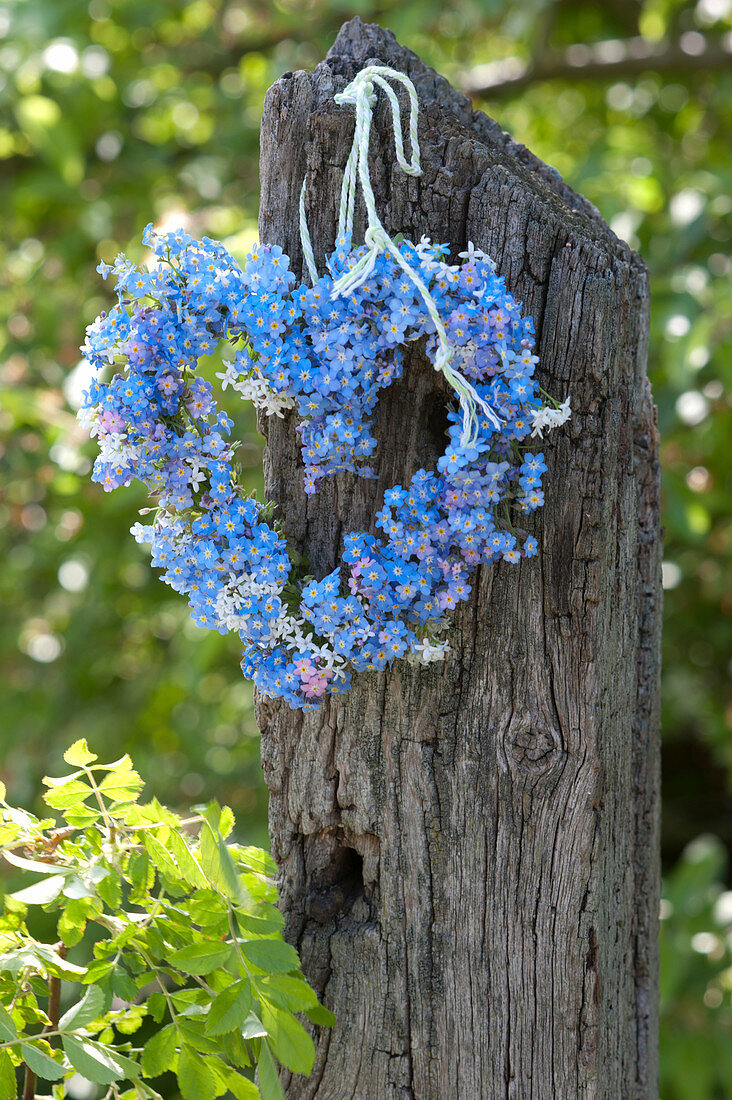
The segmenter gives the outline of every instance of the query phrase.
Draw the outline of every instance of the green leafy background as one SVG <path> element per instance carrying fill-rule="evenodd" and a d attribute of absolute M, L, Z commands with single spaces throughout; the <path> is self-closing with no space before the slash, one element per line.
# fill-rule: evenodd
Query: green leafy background
<path fill-rule="evenodd" d="M 179 807 L 214 796 L 233 807 L 243 838 L 266 844 L 266 804 L 249 686 L 239 676 L 237 640 L 195 630 L 180 599 L 158 582 L 127 530 L 145 499 L 135 490 L 107 496 L 88 481 L 93 449 L 74 423 L 82 329 L 110 299 L 94 268 L 123 248 L 139 256 L 137 241 L 147 220 L 228 239 L 238 248 L 254 237 L 258 199 L 258 129 L 264 90 L 280 73 L 318 63 L 343 20 L 354 14 L 379 21 L 459 85 L 501 79 L 500 68 L 476 78 L 474 66 L 515 58 L 538 69 L 520 88 L 489 91 L 475 100 L 593 201 L 616 232 L 646 257 L 652 279 L 653 311 L 650 368 L 663 436 L 666 615 L 664 654 L 663 1100 L 717 1100 L 732 1094 L 732 894 L 725 887 L 732 834 L 730 779 L 732 768 L 732 532 L 728 446 L 732 437 L 730 259 L 730 67 L 707 67 L 701 47 L 731 34 L 731 0 L 610 0 L 606 3 L 485 0 L 382 0 L 276 0 L 22 0 L 0 4 L 0 457 L 0 593 L 1 767 L 14 803 L 35 802 L 42 774 L 59 768 L 64 747 L 81 736 L 109 757 L 129 751 L 160 801 Z M 587 52 L 562 56 L 567 47 L 628 40 L 639 35 L 652 44 L 678 43 L 680 60 L 674 68 L 583 70 Z M 252 487 L 260 482 L 260 442 L 250 416 L 237 414 Z M 556 62 L 556 76 L 544 80 L 541 70 Z"/>

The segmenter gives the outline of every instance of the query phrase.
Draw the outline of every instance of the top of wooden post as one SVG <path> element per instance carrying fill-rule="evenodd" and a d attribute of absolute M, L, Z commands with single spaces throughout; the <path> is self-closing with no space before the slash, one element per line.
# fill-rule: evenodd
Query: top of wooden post
<path fill-rule="evenodd" d="M 482 111 L 475 111 L 469 97 L 456 89 L 412 51 L 400 45 L 391 31 L 356 17 L 344 23 L 326 57 L 312 73 L 301 71 L 285 74 L 268 89 L 265 119 L 285 93 L 293 119 L 299 115 L 298 105 L 305 106 L 311 117 L 311 131 L 322 136 L 317 116 L 327 116 L 326 129 L 339 131 L 341 126 L 353 127 L 352 113 L 335 104 L 332 97 L 368 64 L 387 64 L 407 74 L 417 89 L 421 111 L 420 140 L 423 147 L 431 145 L 434 139 L 471 142 L 471 158 L 487 167 L 501 167 L 522 191 L 531 190 L 539 201 L 551 207 L 567 228 L 572 229 L 610 254 L 634 265 L 645 275 L 645 266 L 641 258 L 613 233 L 595 206 L 565 183 L 557 170 L 540 159 Z M 260 239 L 270 240 L 270 211 L 280 209 L 281 192 L 273 203 L 272 190 L 279 191 L 286 181 L 269 179 L 266 170 L 269 159 L 263 154 L 263 165 Z M 299 141 L 299 155 L 288 159 L 302 170 L 301 181 L 307 165 L 307 145 Z M 293 241 L 286 250 L 297 266 L 300 258 L 299 241 Z M 378 148 L 375 142 L 371 152 L 389 159 L 389 146 Z M 284 200 L 297 205 L 297 195 L 290 192 Z M 393 226 L 394 232 L 405 231 L 405 226 Z M 284 132 L 276 136 L 278 141 L 287 139 Z M 325 235 L 332 244 L 334 231 Z M 264 138 L 268 132 L 263 124 L 262 133 Z"/>

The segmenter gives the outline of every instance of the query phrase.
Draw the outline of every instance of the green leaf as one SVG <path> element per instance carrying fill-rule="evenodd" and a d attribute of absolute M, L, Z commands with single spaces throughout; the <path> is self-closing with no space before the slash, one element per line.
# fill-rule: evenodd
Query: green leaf
<path fill-rule="evenodd" d="M 85 976 L 87 972 L 86 968 L 70 962 L 62 957 L 51 947 L 45 944 L 35 943 L 34 948 L 36 953 L 44 963 L 49 973 L 53 975 L 75 981 Z"/>
<path fill-rule="evenodd" d="M 170 1069 L 174 1060 L 178 1044 L 177 1032 L 174 1025 L 170 1024 L 155 1034 L 145 1045 L 142 1056 L 142 1067 L 145 1074 L 154 1078 Z"/>
<path fill-rule="evenodd" d="M 83 937 L 89 913 L 90 906 L 87 899 L 70 899 L 66 904 L 63 912 L 58 922 L 58 933 L 66 946 L 70 947 L 79 943 Z"/>
<path fill-rule="evenodd" d="M 179 1014 L 176 1022 L 183 1042 L 191 1046 L 200 1053 L 218 1055 L 221 1049 L 221 1038 L 208 1036 L 204 1033 L 205 1019 L 205 1010 L 200 1006 L 190 1006 L 186 1011 L 187 1015 Z M 198 1012 L 204 1015 L 189 1015 Z"/>
<path fill-rule="evenodd" d="M 274 876 L 277 872 L 277 866 L 269 853 L 260 848 L 252 846 L 243 846 L 240 850 L 240 856 L 245 863 L 253 870 L 259 873 L 269 876 Z"/>
<path fill-rule="evenodd" d="M 222 838 L 216 834 L 209 825 L 204 825 L 201 832 L 200 839 L 201 862 L 205 873 L 211 882 L 220 892 L 233 899 L 238 901 L 242 894 L 242 887 L 234 864 L 230 854 Z"/>
<path fill-rule="evenodd" d="M 96 1019 L 103 1013 L 105 1004 L 105 996 L 103 991 L 99 986 L 89 985 L 81 1001 L 74 1005 L 64 1013 L 59 1022 L 59 1031 L 75 1030 L 86 1026 Z"/>
<path fill-rule="evenodd" d="M 90 751 L 86 739 L 81 739 L 76 741 L 64 752 L 63 757 L 66 762 L 71 765 L 77 767 L 83 767 L 97 760 L 98 756 Z"/>
<path fill-rule="evenodd" d="M 176 1072 L 181 1093 L 185 1100 L 214 1100 L 226 1091 L 226 1087 L 216 1074 L 211 1072 L 211 1061 L 188 1046 L 184 1046 L 179 1054 Z"/>
<path fill-rule="evenodd" d="M 311 1072 L 315 1058 L 315 1047 L 312 1039 L 295 1017 L 288 1012 L 263 1004 L 262 1009 L 262 1020 L 268 1031 L 272 1048 L 280 1063 L 296 1073 L 307 1075 Z"/>
<path fill-rule="evenodd" d="M 191 944 L 172 953 L 167 960 L 168 964 L 188 974 L 204 975 L 224 964 L 230 957 L 232 948 L 230 944 L 217 941 L 204 941 Z"/>
<path fill-rule="evenodd" d="M 144 785 L 142 778 L 131 766 L 131 761 L 127 760 L 118 768 L 106 775 L 99 785 L 100 790 L 113 804 L 136 801 Z"/>
<path fill-rule="evenodd" d="M 49 1044 L 43 1041 L 43 1049 L 35 1043 L 21 1043 L 21 1053 L 24 1060 L 33 1072 L 39 1077 L 45 1080 L 57 1080 L 64 1076 L 69 1067 L 51 1056 L 53 1052 Z"/>
<path fill-rule="evenodd" d="M 189 886 L 200 888 L 206 888 L 208 884 L 206 878 L 191 852 L 184 837 L 174 829 L 170 829 L 169 846 L 176 861 L 181 874 Z"/>
<path fill-rule="evenodd" d="M 116 968 L 112 976 L 111 984 L 112 992 L 121 999 L 128 1002 L 133 1002 L 137 996 L 137 987 L 127 971 L 118 963 Z"/>
<path fill-rule="evenodd" d="M 64 815 L 67 822 L 72 825 L 82 828 L 86 828 L 91 825 L 94 825 L 101 820 L 101 812 L 95 807 L 88 807 L 83 802 L 77 805 L 64 811 Z"/>
<path fill-rule="evenodd" d="M 267 1031 L 261 1021 L 254 1012 L 250 1012 L 243 1024 L 241 1031 L 242 1037 L 247 1040 L 267 1035 Z"/>
<path fill-rule="evenodd" d="M 17 1035 L 17 1031 L 16 1026 L 12 1017 L 8 1011 L 4 1006 L 0 1005 L 0 1042 L 13 1041 Z"/>
<path fill-rule="evenodd" d="M 334 1027 L 337 1021 L 335 1015 L 321 1004 L 317 1004 L 304 1010 L 306 1015 L 311 1022 L 319 1026 L 327 1026 Z"/>
<path fill-rule="evenodd" d="M 121 879 L 117 871 L 110 869 L 109 874 L 99 881 L 97 888 L 98 894 L 110 909 L 114 910 L 120 907 L 122 898 Z"/>
<path fill-rule="evenodd" d="M 15 900 L 27 905 L 41 905 L 48 904 L 56 899 L 62 891 L 66 880 L 64 875 L 52 875 L 10 895 Z"/>
<path fill-rule="evenodd" d="M 88 1040 L 81 1040 L 68 1035 L 62 1035 L 62 1043 L 65 1051 L 74 1069 L 84 1077 L 98 1084 L 108 1085 L 117 1080 L 124 1079 L 127 1075 L 125 1064 L 129 1061 L 118 1056 L 110 1050 Z"/>
<path fill-rule="evenodd" d="M 293 947 L 281 940 L 263 940 L 242 941 L 241 948 L 242 952 L 248 960 L 256 966 L 267 972 L 287 972 L 299 969 L 300 963 L 297 953 Z"/>
<path fill-rule="evenodd" d="M 96 896 L 96 890 L 87 879 L 87 876 L 73 875 L 68 877 L 67 881 L 63 888 L 63 892 L 66 897 L 73 900 L 89 899 Z"/>
<path fill-rule="evenodd" d="M 7 1050 L 0 1050 L 0 1100 L 16 1100 L 17 1095 L 16 1074 L 10 1056 Z"/>
<path fill-rule="evenodd" d="M 274 1005 L 293 1012 L 303 1011 L 317 1005 L 317 995 L 306 982 L 299 978 L 280 974 L 263 979 L 258 985 L 258 993 Z"/>
<path fill-rule="evenodd" d="M 219 1035 L 240 1027 L 246 1018 L 250 1010 L 252 1002 L 252 994 L 251 985 L 248 980 L 239 980 L 218 994 L 211 1004 L 206 1023 L 206 1030 L 209 1035 Z"/>
<path fill-rule="evenodd" d="M 261 1100 L 261 1094 L 255 1084 L 234 1070 L 230 1070 L 227 1080 L 227 1084 L 229 1089 L 237 1100 Z"/>
<path fill-rule="evenodd" d="M 6 851 L 2 853 L 4 858 L 10 863 L 17 868 L 45 875 L 71 875 L 76 873 L 76 869 L 71 867 L 67 868 L 51 863 L 41 861 L 25 859 L 10 851 Z"/>
<path fill-rule="evenodd" d="M 264 915 L 254 915 L 248 912 L 237 911 L 237 921 L 244 935 L 251 934 L 258 936 L 264 936 L 280 932 L 284 925 L 284 919 L 281 913 L 273 906 L 261 903 L 257 912 Z"/>
<path fill-rule="evenodd" d="M 155 874 L 154 870 L 151 866 L 150 859 L 146 851 L 137 850 L 131 854 L 127 869 L 127 876 L 133 888 L 130 897 L 130 902 L 141 903 L 147 892 L 153 885 Z"/>
<path fill-rule="evenodd" d="M 166 848 L 155 836 L 150 833 L 146 833 L 143 838 L 143 842 L 153 864 L 166 875 L 175 880 L 181 877 L 179 869 L 175 861 Z"/>
<path fill-rule="evenodd" d="M 268 1045 L 262 1041 L 258 1063 L 258 1083 L 262 1100 L 285 1100 L 276 1069 Z"/>
<path fill-rule="evenodd" d="M 55 788 L 61 787 L 83 775 L 83 770 L 79 769 L 63 776 L 44 776 L 42 781 L 47 786 Z M 91 789 L 87 786 L 85 789 L 90 793 Z"/>
<path fill-rule="evenodd" d="M 53 786 L 43 794 L 43 801 L 52 808 L 59 810 L 66 810 L 83 806 L 84 801 L 92 794 L 91 788 L 86 783 L 72 779 L 59 786 Z M 44 778 L 44 782 L 48 782 L 48 778 Z"/>
<path fill-rule="evenodd" d="M 234 827 L 235 823 L 235 818 L 231 809 L 227 806 L 222 806 L 218 824 L 218 830 L 222 838 L 226 838 L 230 834 Z"/>
<path fill-rule="evenodd" d="M 186 906 L 192 922 L 203 927 L 212 927 L 223 923 L 228 926 L 228 905 L 216 891 L 208 888 L 204 890 L 197 890 Z"/>

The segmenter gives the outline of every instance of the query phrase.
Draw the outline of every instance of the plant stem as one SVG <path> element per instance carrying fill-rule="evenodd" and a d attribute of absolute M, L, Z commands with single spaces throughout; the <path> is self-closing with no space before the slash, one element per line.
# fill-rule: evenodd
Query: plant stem
<path fill-rule="evenodd" d="M 48 1002 L 49 1025 L 43 1030 L 42 1035 L 57 1034 L 58 1030 L 60 1007 L 60 993 L 61 979 L 56 976 L 50 976 L 48 980 L 49 997 Z M 36 1088 L 36 1075 L 26 1063 L 25 1068 L 24 1087 L 22 1100 L 34 1100 Z M 54 949 L 61 958 L 65 958 L 67 951 L 67 947 L 62 941 L 54 945 Z"/>

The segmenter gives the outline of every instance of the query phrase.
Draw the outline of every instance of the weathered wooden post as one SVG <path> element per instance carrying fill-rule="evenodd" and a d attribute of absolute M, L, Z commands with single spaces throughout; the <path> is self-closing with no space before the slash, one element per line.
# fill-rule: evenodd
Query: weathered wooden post
<path fill-rule="evenodd" d="M 344 26 L 326 61 L 314 71 L 284 75 L 268 92 L 262 127 L 261 240 L 281 244 L 299 270 L 298 196 L 307 176 L 310 223 L 319 266 L 333 243 L 342 172 L 352 139 L 353 113 L 334 104 L 333 97 L 367 61 L 387 64 L 408 73 L 419 91 L 423 176 L 409 179 L 393 165 L 387 144 L 388 104 L 376 109 L 372 172 L 379 211 L 389 232 L 452 242 L 456 252 L 471 240 L 494 255 L 510 289 L 536 321 L 543 385 L 559 397 L 572 395 L 573 419 L 548 442 L 547 506 L 535 522 L 541 557 L 510 567 L 482 568 L 452 630 L 453 654 L 444 665 L 358 676 L 351 691 L 304 715 L 264 699 L 258 703 L 266 778 L 271 791 L 270 826 L 290 938 L 301 950 L 305 970 L 339 1019 L 337 1028 L 320 1032 L 314 1077 L 285 1081 L 289 1100 L 447 1100 L 572 1100 L 576 1097 L 655 1100 L 659 793 L 658 704 L 660 601 L 657 432 L 645 370 L 649 300 L 645 265 L 609 230 L 595 209 L 388 33 L 355 19 Z M 334 568 L 348 530 L 369 530 L 384 488 L 433 463 L 444 447 L 446 383 L 418 354 L 411 354 L 402 381 L 383 394 L 378 417 L 379 480 L 371 483 L 345 474 L 325 481 L 318 496 L 305 500 L 294 418 L 267 420 L 266 483 L 290 538 L 307 552 L 317 577 Z"/>

